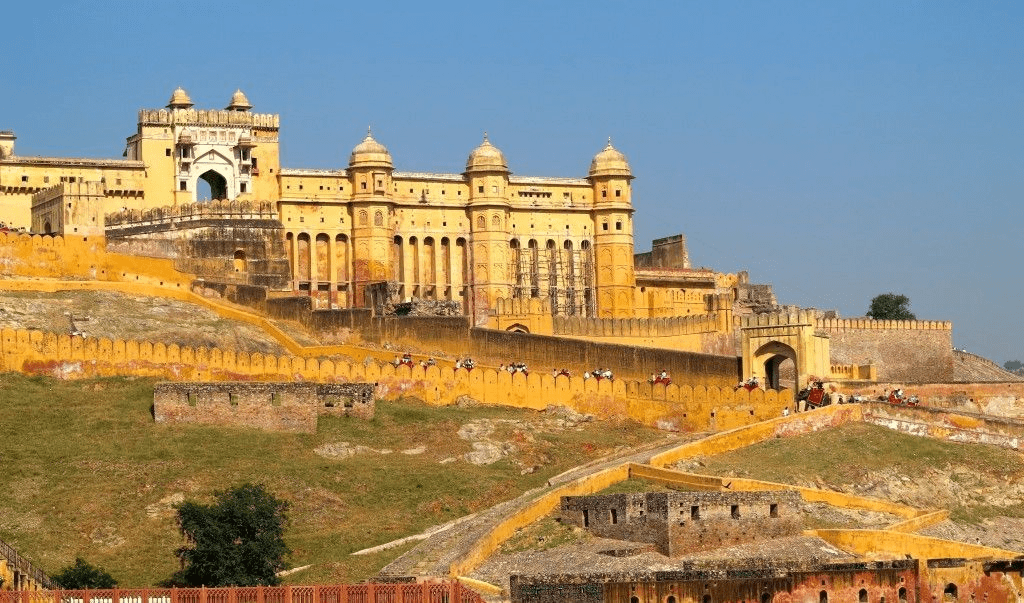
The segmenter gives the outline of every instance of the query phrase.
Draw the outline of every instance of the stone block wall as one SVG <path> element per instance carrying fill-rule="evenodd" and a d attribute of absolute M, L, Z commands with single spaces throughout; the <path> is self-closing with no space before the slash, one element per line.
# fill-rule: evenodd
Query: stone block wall
<path fill-rule="evenodd" d="M 779 537 L 800 534 L 802 526 L 799 513 L 799 494 L 792 491 L 768 491 L 764 492 L 712 492 L 619 494 L 571 497 L 563 497 L 561 508 L 563 522 L 587 529 L 599 536 L 654 544 L 663 555 L 672 556 Z"/>
<path fill-rule="evenodd" d="M 154 418 L 159 423 L 194 423 L 225 426 L 242 426 L 276 431 L 315 432 L 318 414 L 328 414 L 372 418 L 374 410 L 373 384 L 346 384 L 222 382 L 215 383 L 203 382 L 161 382 L 154 385 Z"/>
<path fill-rule="evenodd" d="M 930 321 L 898 321 L 842 320 L 817 320 L 817 328 L 830 337 L 831 361 L 835 364 L 862 365 L 874 364 L 878 367 L 877 378 L 883 381 L 899 381 L 915 383 L 937 383 L 954 381 L 954 358 L 952 348 L 952 326 L 950 322 Z"/>

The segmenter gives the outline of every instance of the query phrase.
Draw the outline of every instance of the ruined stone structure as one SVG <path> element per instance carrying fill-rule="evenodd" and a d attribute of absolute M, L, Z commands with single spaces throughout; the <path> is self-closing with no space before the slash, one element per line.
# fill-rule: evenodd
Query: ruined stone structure
<path fill-rule="evenodd" d="M 685 553 L 756 541 L 801 534 L 802 525 L 798 506 L 800 498 L 796 492 L 786 491 L 763 492 L 671 492 L 660 492 L 562 497 L 560 521 L 586 529 L 595 535 L 622 540 L 652 543 L 660 554 L 672 557 Z"/>
<path fill-rule="evenodd" d="M 252 427 L 269 430 L 315 432 L 317 415 L 326 414 L 372 419 L 375 410 L 374 383 L 233 382 L 161 382 L 154 385 L 154 417 L 157 423 L 194 423 Z"/>

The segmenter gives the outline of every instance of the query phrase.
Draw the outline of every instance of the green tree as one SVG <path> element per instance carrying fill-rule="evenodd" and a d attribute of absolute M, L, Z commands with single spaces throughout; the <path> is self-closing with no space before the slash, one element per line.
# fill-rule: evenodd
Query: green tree
<path fill-rule="evenodd" d="M 290 552 L 283 539 L 283 532 L 287 522 L 288 502 L 275 498 L 263 485 L 246 484 L 235 488 L 215 493 L 215 502 L 209 505 L 186 501 L 177 508 L 177 519 L 181 531 L 188 543 L 176 551 L 183 567 L 171 578 L 172 583 L 193 586 L 242 586 L 275 585 L 281 581 L 275 574 L 284 568 L 284 559 Z"/>
<path fill-rule="evenodd" d="M 1009 371 L 1014 372 L 1020 371 L 1024 367 L 1024 363 L 1019 360 L 1012 360 L 1004 363 L 1004 368 Z"/>
<path fill-rule="evenodd" d="M 867 315 L 873 319 L 880 320 L 916 320 L 916 316 L 909 310 L 910 300 L 906 295 L 891 293 L 876 295 L 871 301 Z"/>
<path fill-rule="evenodd" d="M 76 590 L 81 589 L 111 589 L 117 586 L 116 580 L 108 573 L 100 567 L 91 565 L 81 558 L 76 558 L 75 563 L 65 567 L 56 575 L 51 576 L 52 581 L 62 589 Z"/>

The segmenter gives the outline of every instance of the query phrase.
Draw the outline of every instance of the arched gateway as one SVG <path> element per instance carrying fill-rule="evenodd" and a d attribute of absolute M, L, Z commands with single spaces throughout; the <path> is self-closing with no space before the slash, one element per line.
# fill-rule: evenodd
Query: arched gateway
<path fill-rule="evenodd" d="M 779 388 L 780 368 L 787 360 L 792 361 L 795 373 L 795 389 L 804 388 L 812 377 L 827 379 L 831 373 L 829 336 L 815 332 L 816 317 L 813 311 L 801 311 L 796 313 L 763 314 L 744 317 L 741 322 L 742 348 L 742 366 L 744 380 L 756 376 L 769 388 Z"/>

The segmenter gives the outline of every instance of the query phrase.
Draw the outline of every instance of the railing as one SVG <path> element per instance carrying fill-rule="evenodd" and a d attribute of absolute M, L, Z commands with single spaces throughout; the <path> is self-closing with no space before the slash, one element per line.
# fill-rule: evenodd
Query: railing
<path fill-rule="evenodd" d="M 26 575 L 38 585 L 42 587 L 48 587 L 52 586 L 50 578 L 40 569 L 33 566 L 28 560 L 23 557 L 10 545 L 2 540 L 0 540 L 0 558 L 7 560 L 9 568 L 14 569 Z"/>
<path fill-rule="evenodd" d="M 457 581 L 415 583 L 368 583 L 344 585 L 281 586 L 277 587 L 170 588 L 80 590 L 0 591 L 0 603 L 484 603 L 480 595 Z"/>

